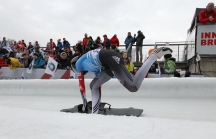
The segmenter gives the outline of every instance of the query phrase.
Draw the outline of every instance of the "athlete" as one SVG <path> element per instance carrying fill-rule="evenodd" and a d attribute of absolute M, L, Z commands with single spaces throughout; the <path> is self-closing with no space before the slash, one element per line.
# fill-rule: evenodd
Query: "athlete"
<path fill-rule="evenodd" d="M 76 61 L 76 59 L 75 57 L 72 61 L 72 62 L 77 61 L 76 62 L 75 65 L 77 74 L 78 72 L 79 86 L 83 101 L 83 105 L 81 107 L 77 107 L 80 112 L 86 112 L 87 110 L 87 102 L 85 89 L 84 78 L 84 73 L 85 71 L 94 72 L 96 76 L 92 81 L 90 84 L 90 88 L 92 93 L 92 112 L 93 114 L 97 114 L 99 109 L 101 97 L 101 85 L 108 81 L 109 80 L 115 75 L 115 76 L 123 86 L 132 92 L 136 92 L 140 88 L 141 84 L 145 77 L 152 64 L 158 59 L 156 58 L 160 58 L 166 54 L 171 54 L 172 52 L 171 48 L 166 47 L 163 47 L 156 49 L 150 54 L 148 58 L 143 64 L 137 72 L 133 78 L 132 77 L 130 73 L 126 68 L 123 61 L 122 56 L 118 53 L 110 50 L 102 49 L 97 49 L 90 51 L 83 55 Z"/>

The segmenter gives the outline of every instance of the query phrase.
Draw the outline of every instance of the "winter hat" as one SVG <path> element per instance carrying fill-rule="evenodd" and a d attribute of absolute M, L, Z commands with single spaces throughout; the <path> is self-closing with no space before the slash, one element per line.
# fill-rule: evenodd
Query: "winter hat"
<path fill-rule="evenodd" d="M 141 30 L 139 30 L 138 33 L 141 33 Z"/>

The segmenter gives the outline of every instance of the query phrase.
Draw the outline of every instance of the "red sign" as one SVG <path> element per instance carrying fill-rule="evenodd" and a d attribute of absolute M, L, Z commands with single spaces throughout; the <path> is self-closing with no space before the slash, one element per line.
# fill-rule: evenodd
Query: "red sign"
<path fill-rule="evenodd" d="M 201 46 L 215 46 L 216 44 L 216 32 L 201 32 Z"/>

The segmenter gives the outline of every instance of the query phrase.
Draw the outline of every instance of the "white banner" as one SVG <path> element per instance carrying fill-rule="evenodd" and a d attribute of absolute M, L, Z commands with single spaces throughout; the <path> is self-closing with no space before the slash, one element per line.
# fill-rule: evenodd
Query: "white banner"
<path fill-rule="evenodd" d="M 54 76 L 54 72 L 55 73 L 57 68 L 58 62 L 56 62 L 53 58 L 49 57 L 48 63 L 46 67 L 45 73 L 46 73 L 50 75 Z"/>
<path fill-rule="evenodd" d="M 216 25 L 199 25 L 197 28 L 197 39 L 196 43 L 197 49 L 196 53 L 203 54 L 216 54 Z"/>

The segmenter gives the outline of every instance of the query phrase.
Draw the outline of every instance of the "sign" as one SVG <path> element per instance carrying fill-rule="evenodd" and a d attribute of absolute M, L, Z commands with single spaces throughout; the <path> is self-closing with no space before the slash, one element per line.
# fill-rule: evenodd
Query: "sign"
<path fill-rule="evenodd" d="M 197 42 L 196 40 L 197 51 L 195 51 L 199 54 L 215 55 L 216 53 L 216 25 L 198 25 L 197 28 Z"/>

